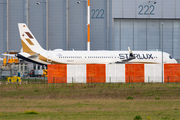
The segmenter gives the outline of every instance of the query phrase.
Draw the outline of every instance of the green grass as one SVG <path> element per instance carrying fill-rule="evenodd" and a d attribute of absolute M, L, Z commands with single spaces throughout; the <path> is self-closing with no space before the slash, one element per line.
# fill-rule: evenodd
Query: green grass
<path fill-rule="evenodd" d="M 140 116 L 144 120 L 165 120 L 163 119 L 172 120 L 180 120 L 180 84 L 176 84 L 171 84 L 26 84 L 11 84 L 5 85 L 7 84 L 0 85 L 0 106 L 0 119 L 30 120 L 37 119 L 42 120 L 62 120 L 67 119 L 72 120 L 76 119 L 81 120 L 89 119 L 92 120 L 107 120 L 111 119 L 118 120 L 133 120 L 136 116 Z M 37 114 L 25 114 L 25 111 L 34 111 L 39 113 Z M 129 100 L 126 98 L 134 98 Z"/>
<path fill-rule="evenodd" d="M 167 118 L 169 120 L 176 119 L 174 120 L 179 120 L 180 111 L 174 110 L 177 106 L 179 110 L 180 106 L 180 101 L 178 100 L 161 100 L 157 101 L 153 100 L 135 100 L 127 101 L 129 100 L 107 99 L 108 100 L 102 99 L 90 99 L 86 100 L 68 99 L 17 99 L 2 99 L 1 102 L 1 106 L 0 111 L 2 111 L 0 115 L 0 119 L 17 119 L 21 120 L 26 119 L 30 120 L 33 119 L 41 119 L 46 120 L 53 119 L 69 119 L 71 120 L 76 119 L 85 120 L 83 119 L 101 120 L 105 119 L 106 120 L 111 119 L 132 120 L 137 116 L 141 116 L 142 119 L 145 120 L 149 117 L 153 120 L 162 120 Z M 24 111 L 32 111 L 30 110 L 38 111 L 38 114 L 25 114 Z"/>
<path fill-rule="evenodd" d="M 29 110 L 25 111 L 24 110 L 24 114 L 38 114 L 39 112 L 33 110 L 27 111 Z"/>
<path fill-rule="evenodd" d="M 125 99 L 129 100 L 133 100 L 133 97 L 130 97 L 130 96 Z"/>
<path fill-rule="evenodd" d="M 161 100 L 168 99 L 178 99 L 180 98 L 179 94 L 180 90 L 180 84 L 173 84 L 175 83 L 169 84 L 118 84 L 67 84 L 42 84 L 38 83 L 39 84 L 11 84 L 5 85 L 7 84 L 0 85 L 0 98 L 14 98 L 35 99 L 40 98 L 56 99 L 60 98 L 79 99 L 100 98 L 100 99 L 104 98 L 119 99 L 127 99 L 129 96 L 136 100 L 137 99 L 163 99 Z"/>

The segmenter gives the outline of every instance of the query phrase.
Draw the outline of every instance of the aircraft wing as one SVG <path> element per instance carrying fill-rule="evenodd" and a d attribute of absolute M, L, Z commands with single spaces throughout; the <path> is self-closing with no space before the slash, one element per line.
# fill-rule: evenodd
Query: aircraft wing
<path fill-rule="evenodd" d="M 34 59 L 39 57 L 39 54 L 35 54 L 28 57 L 29 58 L 34 58 Z"/>

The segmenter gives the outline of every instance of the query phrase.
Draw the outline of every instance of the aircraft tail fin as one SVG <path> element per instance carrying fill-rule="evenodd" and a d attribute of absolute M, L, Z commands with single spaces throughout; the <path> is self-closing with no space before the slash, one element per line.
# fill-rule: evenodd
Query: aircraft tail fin
<path fill-rule="evenodd" d="M 18 26 L 21 40 L 23 51 L 24 52 L 26 52 L 32 55 L 33 54 L 38 51 L 42 51 L 44 50 L 39 44 L 36 39 L 31 32 L 25 23 L 18 23 Z"/>

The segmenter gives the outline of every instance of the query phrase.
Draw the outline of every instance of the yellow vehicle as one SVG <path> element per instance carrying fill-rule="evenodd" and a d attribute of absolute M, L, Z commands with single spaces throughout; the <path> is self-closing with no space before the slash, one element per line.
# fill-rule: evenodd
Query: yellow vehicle
<path fill-rule="evenodd" d="M 7 80 L 9 83 L 14 82 L 22 82 L 21 77 L 15 76 L 11 76 L 13 77 L 7 77 Z"/>
<path fill-rule="evenodd" d="M 44 77 L 48 77 L 47 72 L 48 72 L 47 69 L 43 69 L 43 75 Z"/>

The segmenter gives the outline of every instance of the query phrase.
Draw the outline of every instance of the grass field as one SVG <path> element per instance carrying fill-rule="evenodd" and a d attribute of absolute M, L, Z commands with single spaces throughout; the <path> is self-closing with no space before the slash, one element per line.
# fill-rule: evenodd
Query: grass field
<path fill-rule="evenodd" d="M 140 116 L 144 120 L 180 120 L 180 84 L 175 83 L 167 84 L 161 84 L 153 83 L 149 84 L 27 84 L 29 85 L 23 84 L 7 84 L 0 85 L 0 119 L 14 119 L 23 120 L 25 119 L 30 120 L 34 119 L 47 120 L 60 120 L 58 119 L 83 120 L 87 119 L 94 120 L 107 120 L 111 119 L 124 120 L 134 120 L 135 116 Z"/>

